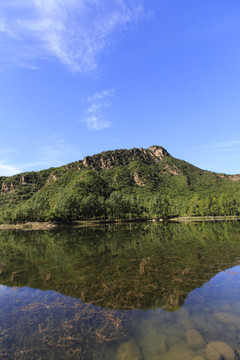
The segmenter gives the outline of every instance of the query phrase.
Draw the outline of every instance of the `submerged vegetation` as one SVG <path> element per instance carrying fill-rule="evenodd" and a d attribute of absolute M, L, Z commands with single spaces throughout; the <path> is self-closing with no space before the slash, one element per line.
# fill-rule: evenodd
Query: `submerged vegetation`
<path fill-rule="evenodd" d="M 175 310 L 182 306 L 188 294 L 197 287 L 201 286 L 221 270 L 239 264 L 240 239 L 238 222 L 229 223 L 225 222 L 213 223 L 179 224 L 173 223 L 113 225 L 107 227 L 89 228 L 44 232 L 1 231 L 0 236 L 0 270 L 1 284 L 9 286 L 20 287 L 26 286 L 43 290 L 53 290 L 72 297 L 79 298 L 85 302 L 101 306 L 108 309 L 146 309 L 160 307 L 169 311 Z"/>
<path fill-rule="evenodd" d="M 70 222 L 78 220 L 90 220 L 94 219 L 103 220 L 163 218 L 182 216 L 213 216 L 240 215 L 240 177 L 224 175 L 202 170 L 184 161 L 174 158 L 164 149 L 158 146 L 154 146 L 148 149 L 119 150 L 104 152 L 66 166 L 35 172 L 25 173 L 9 177 L 0 177 L 0 222 L 50 221 L 63 222 Z"/>
<path fill-rule="evenodd" d="M 239 289 L 239 267 L 240 239 L 240 224 L 235 222 L 198 223 L 148 223 L 117 225 L 113 224 L 103 227 L 40 232 L 0 231 L 0 320 L 0 358 L 4 360 L 52 359 L 93 360 L 148 360 L 239 359 L 239 326 L 240 322 Z"/>

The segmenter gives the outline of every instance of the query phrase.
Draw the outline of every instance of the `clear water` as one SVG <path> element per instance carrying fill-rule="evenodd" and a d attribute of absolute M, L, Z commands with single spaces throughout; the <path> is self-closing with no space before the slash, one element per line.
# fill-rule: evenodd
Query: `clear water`
<path fill-rule="evenodd" d="M 4 231 L 0 232 L 0 294 L 0 359 L 48 359 L 165 360 L 238 359 L 240 344 L 240 223 L 222 223 L 174 224 L 147 224 L 119 226 L 56 232 L 28 232 Z"/>

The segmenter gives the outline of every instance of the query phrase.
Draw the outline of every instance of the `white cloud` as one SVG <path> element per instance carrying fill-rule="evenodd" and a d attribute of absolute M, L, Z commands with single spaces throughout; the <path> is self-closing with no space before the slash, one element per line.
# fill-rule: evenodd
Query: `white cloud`
<path fill-rule="evenodd" d="M 10 176 L 15 175 L 22 172 L 17 166 L 11 165 L 5 161 L 4 162 L 0 162 L 0 176 Z"/>
<path fill-rule="evenodd" d="M 137 20 L 143 12 L 142 0 L 28 0 L 9 0 L 0 2 L 0 55 L 11 62 L 28 63 L 37 59 L 42 59 L 52 57 L 58 58 L 61 62 L 65 64 L 73 71 L 86 72 L 90 72 L 96 68 L 100 54 L 114 42 L 115 35 L 121 30 L 125 29 L 128 24 Z"/>
<path fill-rule="evenodd" d="M 83 122 L 87 124 L 89 130 L 98 130 L 111 127 L 111 122 L 106 119 L 105 111 L 106 107 L 107 109 L 111 104 L 110 98 L 114 96 L 114 89 L 109 89 L 101 92 L 96 92 L 92 97 L 88 97 L 87 101 L 86 102 L 88 103 L 88 107 L 85 111 L 85 115 L 81 122 Z"/>

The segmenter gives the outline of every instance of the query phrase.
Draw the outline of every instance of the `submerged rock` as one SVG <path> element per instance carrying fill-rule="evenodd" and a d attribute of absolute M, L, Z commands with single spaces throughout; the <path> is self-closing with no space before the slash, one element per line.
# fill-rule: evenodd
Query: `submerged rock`
<path fill-rule="evenodd" d="M 168 351 L 168 343 L 167 339 L 165 335 L 163 335 L 159 337 L 159 348 L 162 353 L 164 353 Z"/>
<path fill-rule="evenodd" d="M 207 346 L 206 350 L 207 358 L 210 360 L 222 360 L 223 357 L 224 359 L 225 360 L 235 360 L 235 354 L 231 347 L 227 344 L 223 342 L 217 341 L 216 342 L 212 341 Z"/>
<path fill-rule="evenodd" d="M 190 329 L 192 330 L 187 330 L 186 333 L 187 343 L 189 347 L 195 350 L 197 350 L 205 347 L 205 342 L 202 336 L 199 331 L 198 331 L 194 329 Z"/>
<path fill-rule="evenodd" d="M 221 312 L 217 312 L 219 313 L 215 313 L 214 316 L 217 321 L 225 325 L 237 325 L 235 326 L 240 327 L 240 318 L 237 316 L 231 313 Z"/>
<path fill-rule="evenodd" d="M 163 360 L 193 360 L 195 353 L 184 345 L 184 344 L 180 345 L 176 345 L 171 348 L 164 356 L 159 359 Z"/>
<path fill-rule="evenodd" d="M 187 319 L 185 319 L 181 321 L 181 323 L 182 327 L 186 330 L 191 330 L 193 327 L 192 323 Z"/>
<path fill-rule="evenodd" d="M 144 359 L 145 360 L 152 360 L 161 355 L 166 353 L 168 350 L 169 346 L 168 341 L 166 335 L 162 334 L 158 334 L 156 330 L 154 329 L 149 329 L 148 334 L 142 338 L 141 342 L 141 346 Z"/>
<path fill-rule="evenodd" d="M 142 357 L 139 349 L 135 341 L 131 340 L 132 341 L 125 342 L 120 345 L 117 350 L 117 355 L 116 360 L 142 360 Z"/>

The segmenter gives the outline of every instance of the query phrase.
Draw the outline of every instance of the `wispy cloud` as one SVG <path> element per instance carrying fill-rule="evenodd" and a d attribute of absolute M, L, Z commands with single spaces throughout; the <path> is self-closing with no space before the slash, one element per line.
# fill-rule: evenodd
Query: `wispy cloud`
<path fill-rule="evenodd" d="M 76 145 L 71 144 L 67 143 L 62 137 L 58 138 L 55 134 L 47 139 L 43 142 L 39 144 L 39 158 L 42 162 L 43 163 L 50 162 L 56 166 L 56 164 L 63 165 L 64 165 L 71 157 L 72 161 L 77 161 L 82 155 L 82 153 Z"/>
<path fill-rule="evenodd" d="M 105 109 L 109 107 L 111 104 L 111 100 L 110 102 L 111 97 L 113 97 L 115 92 L 114 89 L 108 89 L 101 92 L 96 92 L 92 97 L 88 97 L 87 101 L 88 105 L 87 109 L 84 111 L 85 115 L 81 122 L 83 122 L 87 124 L 89 130 L 98 130 L 111 127 L 111 122 L 106 119 L 106 113 Z"/>
<path fill-rule="evenodd" d="M 64 165 L 71 162 L 79 160 L 83 154 L 77 145 L 70 144 L 63 138 L 56 135 L 52 135 L 45 139 L 40 141 L 35 144 L 34 155 L 34 161 L 31 161 L 21 164 L 21 168 L 25 171 L 29 171 L 41 169 L 45 169 L 51 167 L 55 167 Z"/>
<path fill-rule="evenodd" d="M 8 61 L 14 63 L 18 62 L 32 66 L 31 61 L 52 57 L 58 58 L 63 63 L 67 65 L 72 71 L 85 72 L 90 72 L 96 68 L 100 54 L 114 42 L 116 34 L 125 29 L 127 25 L 138 20 L 143 13 L 143 0 L 66 0 L 13 0 L 9 1 L 1 1 L 0 6 L 0 55 Z"/>
<path fill-rule="evenodd" d="M 240 148 L 240 140 L 228 140 L 230 141 L 225 141 L 212 144 L 208 147 L 210 147 L 215 151 L 220 152 L 225 151 L 229 152 L 234 151 L 238 151 Z"/>
<path fill-rule="evenodd" d="M 30 171 L 36 171 L 48 168 L 53 167 L 61 166 L 71 162 L 76 161 L 82 158 L 83 154 L 82 152 L 76 144 L 69 144 L 64 138 L 55 134 L 45 139 L 35 143 L 31 145 L 31 154 L 24 148 L 16 150 L 12 149 L 0 149 L 0 176 L 10 176 L 18 174 L 23 172 Z M 21 161 L 25 158 L 25 162 Z"/>
<path fill-rule="evenodd" d="M 6 149 L 2 148 L 4 149 L 0 149 L 0 156 L 7 155 L 5 154 L 10 154 L 16 152 L 16 149 L 10 148 L 4 148 Z"/>
<path fill-rule="evenodd" d="M 15 149 L 5 148 L 6 149 L 2 148 L 0 150 L 0 176 L 9 176 L 14 175 L 21 172 L 21 167 L 15 164 L 14 163 L 14 159 L 12 159 L 12 155 L 13 157 L 16 153 L 16 151 Z"/>
<path fill-rule="evenodd" d="M 193 147 L 188 149 L 188 153 L 193 155 L 188 157 L 188 161 L 201 168 L 222 173 L 233 174 L 240 173 L 239 163 L 240 159 L 240 141 L 236 137 L 232 139 L 227 139 L 222 141 L 218 141 L 211 143 L 206 143 L 201 145 L 197 145 Z"/>
<path fill-rule="evenodd" d="M 194 146 L 194 149 L 199 149 L 202 151 L 204 150 L 214 152 L 230 152 L 239 151 L 240 149 L 240 140 L 235 137 L 234 139 L 229 139 L 221 141 L 217 141 L 212 143 L 203 143 L 200 145 L 198 145 Z"/>
<path fill-rule="evenodd" d="M 19 167 L 12 165 L 9 162 L 8 164 L 8 160 L 3 160 L 5 161 L 0 161 L 0 176 L 11 176 L 22 172 L 22 171 Z"/>
<path fill-rule="evenodd" d="M 20 67 L 29 69 L 30 70 L 38 70 L 39 68 L 39 67 L 34 65 L 30 63 L 19 62 L 15 62 L 16 65 Z"/>

